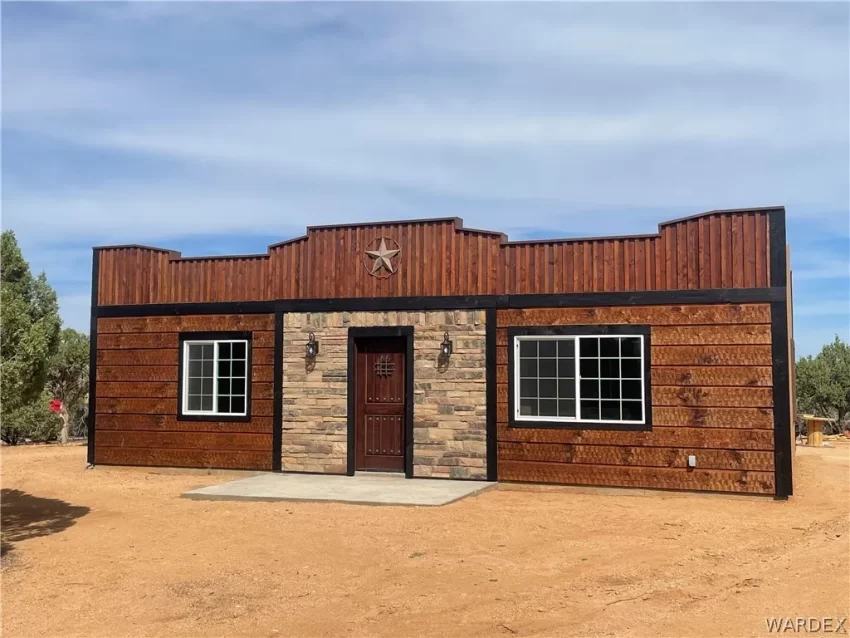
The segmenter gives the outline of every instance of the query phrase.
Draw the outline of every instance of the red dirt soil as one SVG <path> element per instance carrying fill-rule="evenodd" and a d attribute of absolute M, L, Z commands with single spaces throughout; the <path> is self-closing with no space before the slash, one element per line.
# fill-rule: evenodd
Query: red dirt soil
<path fill-rule="evenodd" d="M 850 445 L 837 441 L 832 449 L 799 448 L 796 459 L 796 495 L 785 502 L 759 497 L 562 488 L 520 489 L 504 486 L 441 508 L 376 507 L 326 503 L 209 502 L 178 498 L 187 489 L 229 480 L 233 476 L 106 467 L 86 471 L 84 447 L 3 448 L 3 531 L 2 614 L 4 636 L 531 636 L 766 636 L 766 616 L 847 617 L 850 597 Z"/>

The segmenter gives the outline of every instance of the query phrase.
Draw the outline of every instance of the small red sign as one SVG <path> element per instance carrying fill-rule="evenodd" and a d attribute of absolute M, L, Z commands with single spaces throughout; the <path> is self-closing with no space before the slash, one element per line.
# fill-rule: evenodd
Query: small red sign
<path fill-rule="evenodd" d="M 50 401 L 50 410 L 53 412 L 58 412 L 62 410 L 62 404 L 61 400 L 60 400 L 55 399 Z"/>

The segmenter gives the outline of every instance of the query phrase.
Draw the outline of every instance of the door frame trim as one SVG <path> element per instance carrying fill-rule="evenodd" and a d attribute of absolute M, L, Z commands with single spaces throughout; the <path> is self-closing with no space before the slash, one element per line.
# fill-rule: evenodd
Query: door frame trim
<path fill-rule="evenodd" d="M 414 351 L 413 344 L 414 326 L 377 326 L 375 327 L 353 327 L 348 329 L 347 358 L 347 476 L 355 475 L 355 430 L 356 408 L 355 384 L 356 362 L 356 340 L 364 338 L 387 337 L 400 337 L 405 339 L 405 381 L 404 470 L 405 478 L 413 478 L 413 375 Z"/>

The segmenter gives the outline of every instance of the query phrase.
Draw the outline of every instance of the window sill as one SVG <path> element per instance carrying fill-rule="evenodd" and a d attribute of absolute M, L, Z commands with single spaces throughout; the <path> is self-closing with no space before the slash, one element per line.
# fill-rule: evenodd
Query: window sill
<path fill-rule="evenodd" d="M 178 421 L 196 422 L 251 422 L 251 415 L 225 415 L 203 414 L 186 414 L 178 413 L 177 418 Z"/>
<path fill-rule="evenodd" d="M 508 424 L 508 428 L 525 429 L 545 429 L 596 430 L 631 431 L 651 431 L 652 427 L 650 423 L 605 423 L 581 421 L 572 421 L 568 422 L 560 421 L 521 421 L 513 419 Z"/>

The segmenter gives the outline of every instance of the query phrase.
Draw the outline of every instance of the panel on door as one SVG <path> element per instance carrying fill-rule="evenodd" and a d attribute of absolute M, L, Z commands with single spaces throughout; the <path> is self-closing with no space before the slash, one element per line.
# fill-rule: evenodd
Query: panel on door
<path fill-rule="evenodd" d="M 404 471 L 405 393 L 405 338 L 361 338 L 356 341 L 355 391 L 356 395 L 355 420 L 355 470 Z"/>

